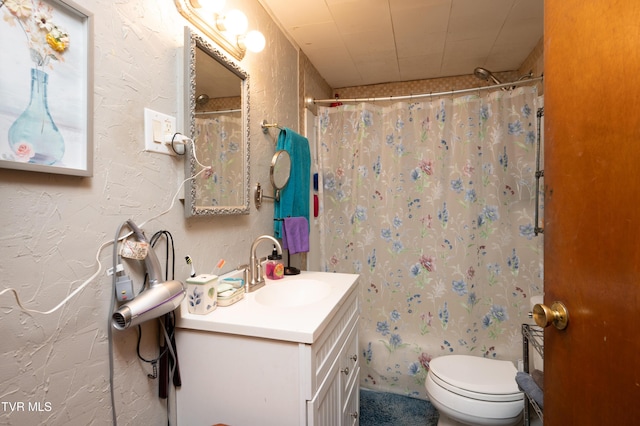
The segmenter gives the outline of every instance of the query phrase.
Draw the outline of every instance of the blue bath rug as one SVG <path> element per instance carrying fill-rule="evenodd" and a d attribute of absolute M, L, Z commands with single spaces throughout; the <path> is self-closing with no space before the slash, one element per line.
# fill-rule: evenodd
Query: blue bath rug
<path fill-rule="evenodd" d="M 429 401 L 386 392 L 381 392 L 365 389 L 360 389 L 360 426 L 433 426 L 437 425 L 439 414 Z"/>

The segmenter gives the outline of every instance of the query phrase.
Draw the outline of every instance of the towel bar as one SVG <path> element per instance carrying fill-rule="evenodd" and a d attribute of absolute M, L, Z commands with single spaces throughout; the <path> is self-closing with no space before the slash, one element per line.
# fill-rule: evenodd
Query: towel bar
<path fill-rule="evenodd" d="M 539 226 L 539 216 L 540 202 L 539 198 L 540 192 L 540 180 L 544 175 L 544 170 L 540 170 L 541 150 L 541 135 L 542 119 L 544 115 L 544 108 L 539 108 L 537 111 L 537 128 L 536 161 L 536 171 L 535 175 L 536 181 L 535 197 L 534 228 L 534 234 L 537 235 L 544 232 L 544 228 Z"/>

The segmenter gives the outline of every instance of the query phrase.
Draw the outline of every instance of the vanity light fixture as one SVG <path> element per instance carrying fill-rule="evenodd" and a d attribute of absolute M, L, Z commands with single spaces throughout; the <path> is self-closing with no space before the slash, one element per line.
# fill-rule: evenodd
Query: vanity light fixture
<path fill-rule="evenodd" d="M 263 50 L 266 44 L 265 36 L 260 32 L 256 30 L 252 30 L 245 35 L 238 36 L 238 44 L 241 48 L 245 48 L 252 52 L 257 53 Z"/>
<path fill-rule="evenodd" d="M 241 11 L 237 9 L 233 9 L 224 15 L 220 15 L 216 16 L 216 27 L 221 31 L 226 31 L 233 35 L 238 36 L 242 35 L 247 30 L 248 26 L 248 20 L 245 14 Z"/>
<path fill-rule="evenodd" d="M 257 53 L 264 49 L 266 42 L 265 38 L 259 31 L 253 30 L 246 33 L 248 26 L 247 16 L 242 11 L 235 9 L 223 13 L 225 0 L 174 0 L 177 8 L 181 15 L 213 41 L 238 60 L 243 58 L 247 50 Z"/>
<path fill-rule="evenodd" d="M 224 8 L 226 1 L 224 0 L 190 0 L 191 5 L 195 8 L 200 8 L 207 13 L 213 14 L 217 14 L 221 13 Z"/>

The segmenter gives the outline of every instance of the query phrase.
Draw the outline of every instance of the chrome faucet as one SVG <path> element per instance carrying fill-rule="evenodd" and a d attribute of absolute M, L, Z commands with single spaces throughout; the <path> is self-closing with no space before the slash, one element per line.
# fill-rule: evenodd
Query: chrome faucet
<path fill-rule="evenodd" d="M 260 242 L 266 240 L 270 240 L 276 247 L 277 253 L 281 255 L 282 253 L 282 249 L 280 244 L 277 239 L 269 235 L 262 235 L 255 239 L 251 246 L 249 268 L 249 280 L 246 286 L 245 290 L 247 293 L 262 287 L 265 283 L 264 279 L 262 275 L 262 270 L 259 258 L 256 255 L 256 250 Z"/>

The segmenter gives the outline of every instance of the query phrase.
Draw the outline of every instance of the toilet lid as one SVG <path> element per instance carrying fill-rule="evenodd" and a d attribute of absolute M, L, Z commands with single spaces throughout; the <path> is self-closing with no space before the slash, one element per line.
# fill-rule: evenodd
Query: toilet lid
<path fill-rule="evenodd" d="M 512 395 L 515 399 L 522 399 L 522 394 L 518 388 L 515 378 L 517 371 L 513 364 L 509 361 L 505 361 L 465 355 L 450 355 L 432 359 L 429 364 L 430 373 L 437 377 L 442 385 L 449 385 L 464 391 L 505 397 L 508 401 Z"/>

